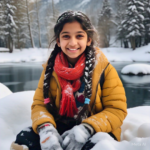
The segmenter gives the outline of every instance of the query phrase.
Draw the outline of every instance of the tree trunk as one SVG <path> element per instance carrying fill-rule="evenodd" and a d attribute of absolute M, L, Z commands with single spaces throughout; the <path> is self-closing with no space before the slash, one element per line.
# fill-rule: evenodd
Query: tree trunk
<path fill-rule="evenodd" d="M 130 39 L 131 47 L 134 51 L 136 47 L 135 42 L 135 37 L 131 37 Z"/>
<path fill-rule="evenodd" d="M 123 40 L 121 39 L 120 43 L 121 41 L 121 47 L 123 47 Z"/>
<path fill-rule="evenodd" d="M 9 47 L 9 52 L 12 53 L 13 51 L 13 40 L 9 34 L 8 39 L 8 47 L 9 45 L 8 49 Z"/>
<path fill-rule="evenodd" d="M 38 27 L 39 41 L 39 47 L 42 47 L 41 40 L 41 32 L 40 28 L 39 15 L 39 9 L 37 0 L 36 1 L 36 6 L 37 20 Z"/>
<path fill-rule="evenodd" d="M 149 38 L 148 35 L 145 35 L 144 40 L 144 45 L 148 45 L 149 42 L 148 38 L 149 40 L 150 36 Z"/>
<path fill-rule="evenodd" d="M 35 46 L 32 33 L 31 24 L 29 13 L 29 11 L 28 0 L 26 0 L 27 12 L 28 26 L 29 30 L 29 34 L 31 42 L 32 47 L 34 48 Z"/>
<path fill-rule="evenodd" d="M 128 42 L 129 41 L 125 39 L 123 42 L 124 44 L 124 48 L 129 48 Z"/>

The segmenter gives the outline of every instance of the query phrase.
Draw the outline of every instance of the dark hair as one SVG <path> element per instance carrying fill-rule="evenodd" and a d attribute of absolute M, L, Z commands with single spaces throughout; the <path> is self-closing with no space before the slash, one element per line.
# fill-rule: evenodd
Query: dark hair
<path fill-rule="evenodd" d="M 85 85 L 84 94 L 85 98 L 89 98 L 90 99 L 92 92 L 92 75 L 95 63 L 95 50 L 94 45 L 95 47 L 96 36 L 97 36 L 94 28 L 91 23 L 91 22 L 87 16 L 81 12 L 77 11 L 66 11 L 60 16 L 59 17 L 54 28 L 54 36 L 51 43 L 55 41 L 58 37 L 59 39 L 59 35 L 62 30 L 64 25 L 67 23 L 73 22 L 76 21 L 80 23 L 83 29 L 87 34 L 88 38 L 91 38 L 92 40 L 91 45 L 86 47 L 85 53 L 86 59 L 85 63 L 86 63 L 85 69 L 84 72 L 84 79 Z M 57 44 L 56 43 L 53 51 L 52 51 L 49 59 L 48 60 L 46 69 L 45 74 L 43 90 L 44 94 L 44 99 L 49 98 L 50 79 L 52 75 L 54 63 L 56 56 L 61 50 L 61 48 L 57 46 Z M 88 104 L 85 104 L 83 108 L 80 112 L 77 118 L 77 124 L 81 123 L 83 117 L 88 116 L 90 111 L 90 108 Z M 57 114 L 53 112 L 57 109 L 56 108 L 54 103 L 55 102 L 51 100 L 50 105 L 48 102 L 47 107 L 47 109 L 52 113 Z"/>

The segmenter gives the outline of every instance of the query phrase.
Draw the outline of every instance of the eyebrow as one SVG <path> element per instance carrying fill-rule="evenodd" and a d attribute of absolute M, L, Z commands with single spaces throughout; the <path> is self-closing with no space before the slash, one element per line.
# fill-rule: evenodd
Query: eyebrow
<path fill-rule="evenodd" d="M 81 33 L 85 34 L 86 33 L 82 31 L 79 31 L 75 33 Z M 69 34 L 69 32 L 63 32 L 60 34 Z"/>

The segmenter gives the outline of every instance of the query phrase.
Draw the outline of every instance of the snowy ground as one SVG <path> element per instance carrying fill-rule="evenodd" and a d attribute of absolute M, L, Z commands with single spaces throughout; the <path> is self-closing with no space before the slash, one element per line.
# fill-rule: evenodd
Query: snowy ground
<path fill-rule="evenodd" d="M 98 144 L 91 149 L 94 150 L 99 150 L 100 147 L 103 150 L 149 150 L 150 144 L 150 106 L 140 106 L 142 107 L 137 107 L 128 109 L 128 114 L 122 126 L 121 142 L 118 142 L 112 139 L 108 134 L 104 133 L 98 133 L 92 138 L 91 141 Z M 23 92 L 19 92 L 10 94 L 0 99 L 0 150 L 9 150 L 11 142 L 15 140 L 16 134 L 26 127 L 31 126 L 31 108 L 32 100 L 34 93 L 34 91 L 25 91 Z M 1 83 L 0 85 L 1 88 L 4 87 Z M 0 90 L 0 95 L 2 94 Z"/>
<path fill-rule="evenodd" d="M 135 50 L 134 51 L 130 48 L 124 49 L 126 48 L 111 47 L 107 48 L 103 48 L 102 50 L 110 62 L 111 61 L 132 61 L 130 62 L 135 61 L 141 61 L 150 62 L 150 43 L 149 45 L 138 48 Z"/>
<path fill-rule="evenodd" d="M 139 61 L 150 62 L 150 43 L 149 45 L 138 48 L 135 50 L 134 51 L 130 48 L 127 49 L 123 48 L 114 47 L 104 48 L 102 50 L 106 56 L 109 60 L 110 61 Z M 42 62 L 46 61 L 50 54 L 50 51 L 52 50 L 45 49 L 39 48 L 41 49 L 35 48 L 36 49 L 31 48 L 29 49 L 23 49 L 22 51 L 18 50 L 14 50 L 14 51 L 12 54 L 8 53 L 2 53 L 0 52 L 0 59 L 0 63 L 17 62 Z M 4 50 L 5 48 L 0 48 L 0 51 L 5 51 Z"/>
<path fill-rule="evenodd" d="M 24 49 L 21 51 L 17 49 L 15 49 L 13 53 L 7 53 L 9 52 L 5 53 L 7 52 L 2 53 L 0 52 L 0 63 L 7 63 L 14 62 L 12 63 L 25 62 L 44 62 L 48 59 L 50 52 L 51 51 L 47 49 L 37 48 L 30 48 L 28 49 Z M 0 48 L 0 51 L 4 51 L 3 50 L 3 48 Z"/>

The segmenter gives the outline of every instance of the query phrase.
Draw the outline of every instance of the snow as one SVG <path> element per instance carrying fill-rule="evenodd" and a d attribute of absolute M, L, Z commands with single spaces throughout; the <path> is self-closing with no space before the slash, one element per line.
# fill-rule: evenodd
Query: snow
<path fill-rule="evenodd" d="M 144 20 L 144 16 L 140 14 L 138 16 L 143 20 Z"/>
<path fill-rule="evenodd" d="M 146 64 L 142 64 L 136 63 L 138 64 L 134 64 L 128 65 L 123 68 L 122 67 L 121 73 L 124 74 L 130 74 L 130 73 L 135 75 L 142 74 L 150 74 L 150 65 Z"/>
<path fill-rule="evenodd" d="M 106 133 L 98 133 L 94 135 L 91 139 L 91 141 L 94 143 L 98 143 L 91 149 L 94 150 L 99 150 L 99 148 L 103 149 L 104 150 L 127 150 L 149 150 L 150 144 L 150 115 L 149 117 L 150 111 L 150 106 L 140 106 L 142 107 L 137 107 L 128 109 L 128 114 L 126 118 L 123 123 L 122 127 L 121 142 L 118 142 L 116 141 Z"/>
<path fill-rule="evenodd" d="M 121 48 L 115 47 L 103 48 L 101 49 L 106 56 L 110 62 L 113 61 L 127 61 L 131 62 L 135 61 L 135 62 L 137 61 L 150 62 L 150 43 L 149 45 L 138 48 L 135 48 L 137 49 L 133 51 L 131 48 Z"/>
<path fill-rule="evenodd" d="M 17 134 L 23 129 L 29 126 L 31 126 L 32 123 L 30 117 L 31 119 L 31 105 L 33 100 L 34 91 L 27 91 L 23 92 L 13 93 L 0 99 L 0 128 L 1 132 L 0 137 L 1 144 L 0 145 L 0 149 L 3 150 L 10 149 L 11 141 L 12 143 L 15 139 L 16 134 Z"/>
<path fill-rule="evenodd" d="M 125 149 L 132 150 L 149 150 L 150 144 L 150 106 L 139 106 L 141 107 L 136 107 L 128 109 L 128 114 L 122 125 L 121 142 L 118 142 L 113 139 L 106 133 L 98 133 L 96 134 L 91 138 L 92 142 L 97 143 L 92 149 L 93 150 L 99 150 L 99 147 L 104 150 L 127 150 Z M 0 145 L 0 149 L 3 150 L 10 149 L 11 142 L 12 143 L 15 139 L 17 134 L 22 130 L 29 132 L 31 130 L 28 127 L 32 125 L 31 118 L 31 106 L 34 93 L 34 91 L 24 91 L 26 92 L 21 92 L 13 93 L 0 99 L 0 132 L 1 130 L 0 139 L 1 143 Z M 54 139 L 51 141 L 56 142 Z"/>
<path fill-rule="evenodd" d="M 6 96 L 11 94 L 12 93 L 4 84 L 0 83 L 0 98 L 2 98 Z"/>
<path fill-rule="evenodd" d="M 13 18 L 12 15 L 8 14 L 8 15 L 10 18 L 12 25 L 16 28 L 18 28 L 15 23 Z"/>
<path fill-rule="evenodd" d="M 128 61 L 132 62 L 133 61 L 137 61 L 150 62 L 150 43 L 149 45 L 138 48 L 135 48 L 137 49 L 133 51 L 131 48 L 125 48 L 115 47 L 103 48 L 101 49 L 104 53 L 110 62 L 113 61 Z M 25 62 L 46 62 L 49 56 L 50 56 L 50 51 L 51 53 L 52 49 L 40 48 L 31 48 L 27 49 L 23 49 L 21 50 L 15 49 L 13 53 L 4 53 L 0 52 L 0 64 L 3 63 L 7 63 L 14 62 L 12 63 Z M 8 49 L 4 48 L 0 48 L 0 51 L 8 51 Z"/>
<path fill-rule="evenodd" d="M 36 48 L 28 48 L 30 49 L 25 49 L 21 50 L 15 49 L 13 53 L 0 53 L 0 63 L 5 63 L 14 62 L 16 63 L 21 62 L 46 62 L 46 61 L 48 58 L 50 54 L 50 51 L 48 49 Z M 5 50 L 6 52 L 6 49 L 2 48 L 0 48 L 0 51 L 4 51 Z"/>

